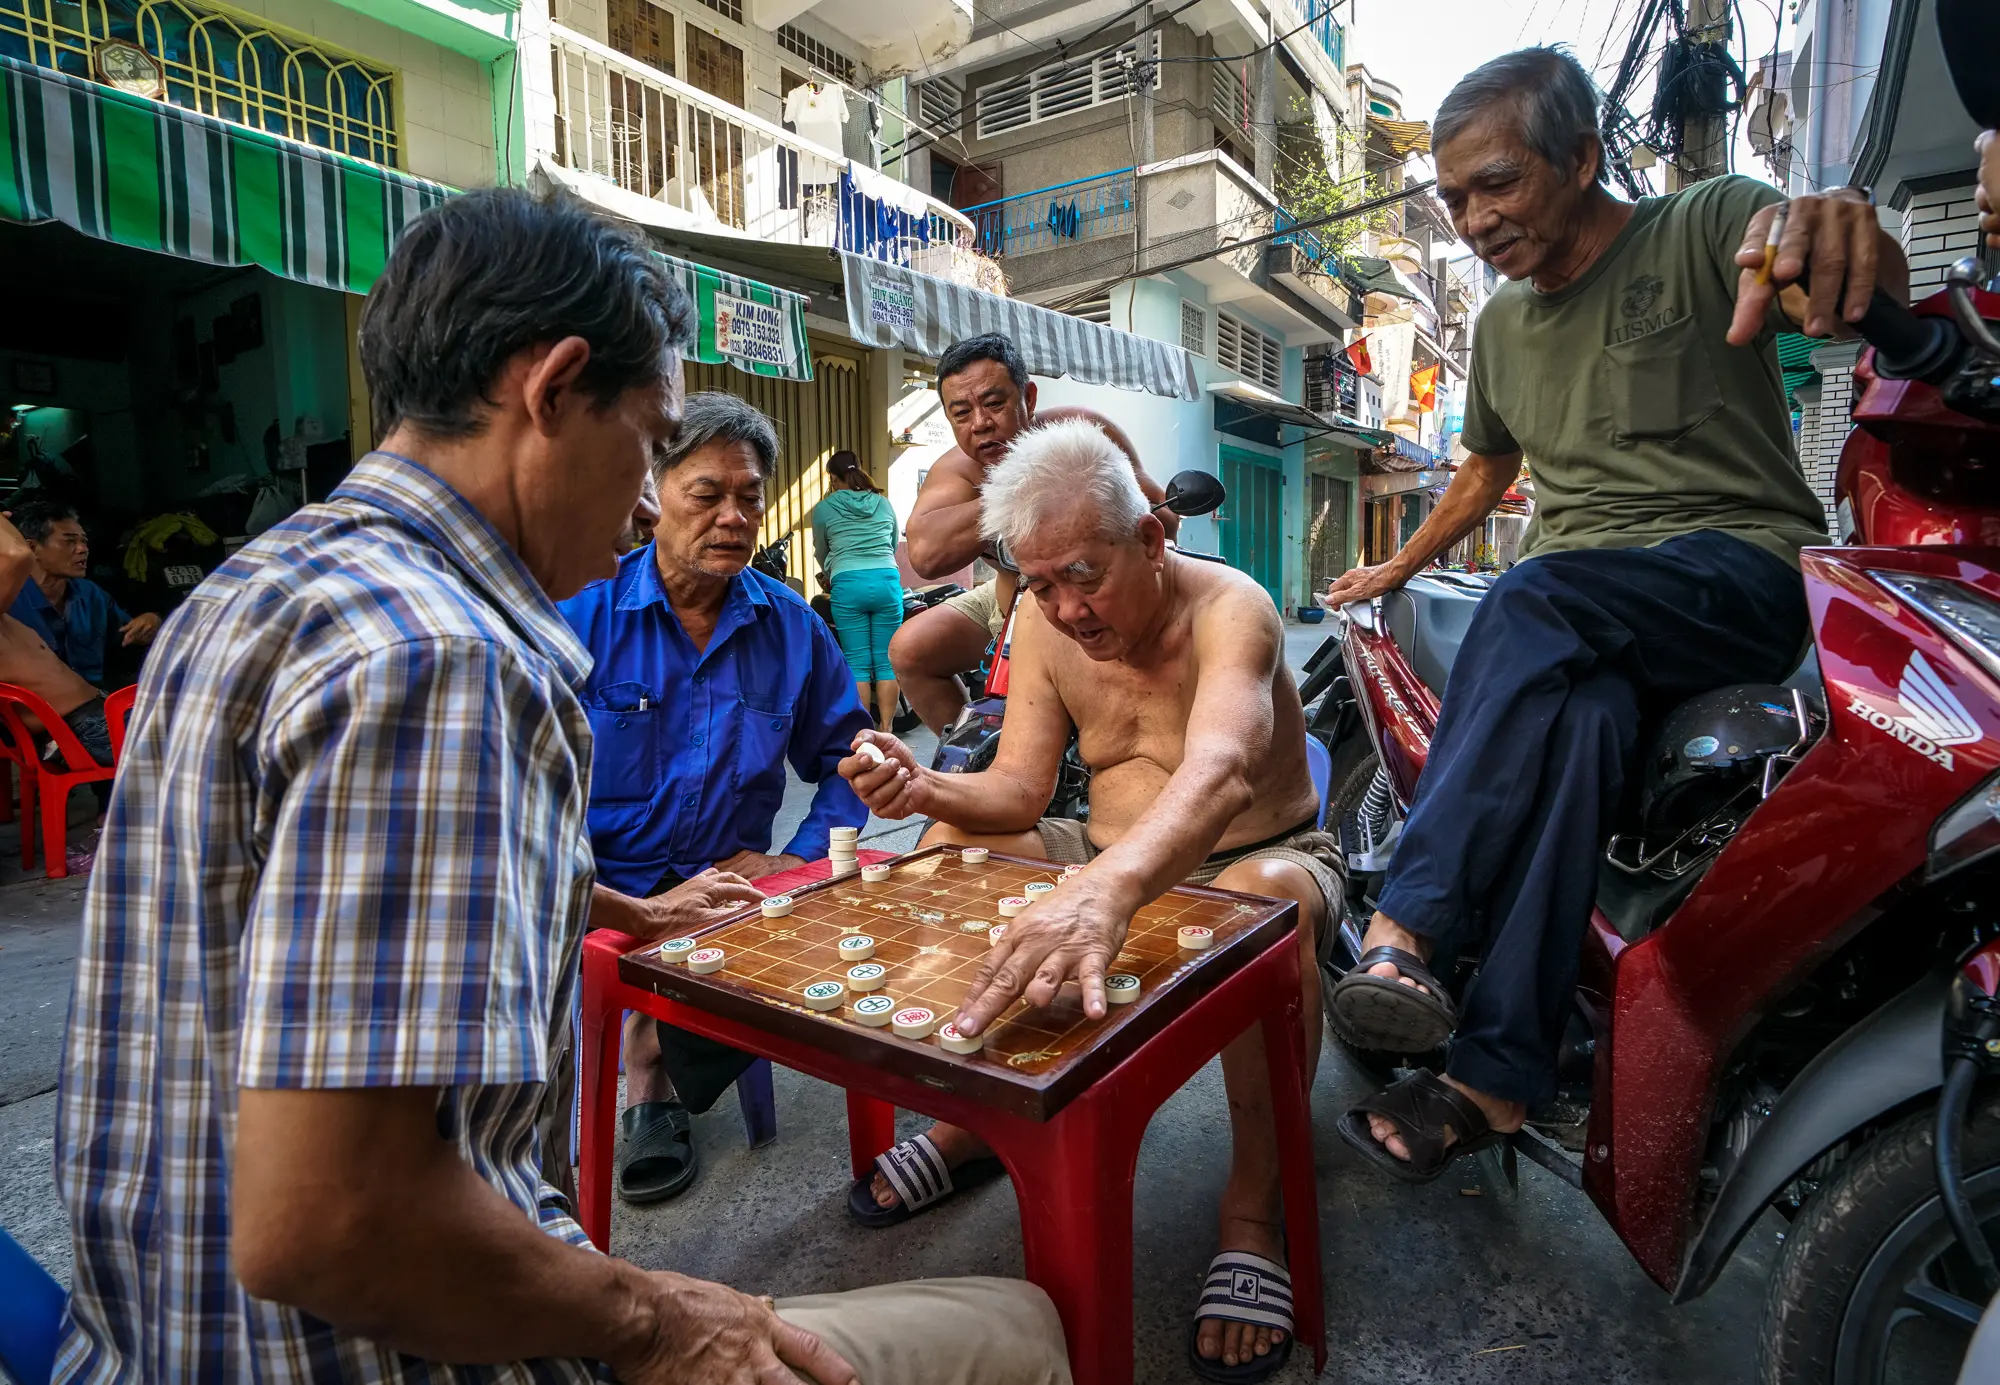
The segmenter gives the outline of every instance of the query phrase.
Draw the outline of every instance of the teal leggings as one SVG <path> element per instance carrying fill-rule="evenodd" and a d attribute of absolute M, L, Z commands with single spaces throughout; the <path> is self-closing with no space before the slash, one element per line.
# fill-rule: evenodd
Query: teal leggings
<path fill-rule="evenodd" d="M 903 591 L 898 569 L 886 567 L 840 573 L 831 579 L 830 598 L 836 636 L 856 682 L 885 682 L 894 678 L 888 655 L 888 646 L 903 617 Z"/>

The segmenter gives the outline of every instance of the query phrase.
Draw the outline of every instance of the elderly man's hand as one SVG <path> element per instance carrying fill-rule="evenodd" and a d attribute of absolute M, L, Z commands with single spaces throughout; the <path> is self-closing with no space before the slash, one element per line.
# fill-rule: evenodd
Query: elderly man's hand
<path fill-rule="evenodd" d="M 953 1022 L 962 1033 L 979 1034 L 1018 997 L 1037 1008 L 1052 1003 L 1065 980 L 1079 981 L 1085 1015 L 1101 1019 L 1107 1010 L 1103 979 L 1126 934 L 1133 911 L 1114 902 L 1103 889 L 1081 877 L 1048 896 L 1008 922 L 1007 930 L 975 974 Z"/>
<path fill-rule="evenodd" d="M 1373 566 L 1364 566 L 1351 569 L 1334 581 L 1319 602 L 1329 610 L 1337 610 L 1346 604 L 1371 600 L 1403 586 L 1406 580 L 1391 561 Z"/>
<path fill-rule="evenodd" d="M 1988 130 L 1980 132 L 1975 145 L 1980 157 L 1977 204 L 1982 216 L 1981 225 L 1988 246 L 2000 248 L 2000 131 Z"/>
<path fill-rule="evenodd" d="M 1732 345 L 1748 345 L 1762 328 L 1770 304 L 1783 289 L 1810 272 L 1809 296 L 1799 320 L 1805 336 L 1830 337 L 1843 322 L 1857 321 L 1865 312 L 1877 282 L 1880 223 L 1874 207 L 1862 193 L 1849 189 L 1838 189 L 1764 207 L 1751 216 L 1735 259 L 1740 268 L 1736 308 L 1727 339 Z M 1770 224 L 1781 206 L 1788 210 L 1768 282 L 1760 283 Z"/>
<path fill-rule="evenodd" d="M 838 769 L 874 816 L 893 820 L 930 814 L 928 778 L 932 772 L 921 765 L 906 744 L 892 735 L 871 731 L 858 731 L 852 743 L 855 753 L 839 762 Z M 863 751 L 863 745 L 873 746 L 875 754 Z"/>
<path fill-rule="evenodd" d="M 768 854 L 744 850 L 717 862 L 714 868 L 719 872 L 730 873 L 751 880 L 793 869 L 806 863 L 802 857 L 791 854 Z"/>
<path fill-rule="evenodd" d="M 653 1300 L 653 1329 L 632 1351 L 608 1363 L 625 1385 L 798 1385 L 794 1367 L 820 1385 L 856 1385 L 855 1370 L 815 1335 L 781 1320 L 770 1298 L 745 1295 L 722 1285 L 658 1271 L 646 1277 L 658 1291 Z"/>
<path fill-rule="evenodd" d="M 642 902 L 648 925 L 643 937 L 648 941 L 685 936 L 718 921 L 729 913 L 762 899 L 762 893 L 740 874 L 721 869 L 710 869 L 664 893 Z"/>

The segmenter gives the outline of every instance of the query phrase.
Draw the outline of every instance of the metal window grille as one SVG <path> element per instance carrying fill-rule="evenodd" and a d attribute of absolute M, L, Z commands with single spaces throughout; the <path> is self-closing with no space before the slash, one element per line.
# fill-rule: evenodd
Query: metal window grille
<path fill-rule="evenodd" d="M 1109 326 L 1111 322 L 1111 304 L 1108 292 L 1079 303 L 1066 310 L 1068 314 L 1097 324 Z"/>
<path fill-rule="evenodd" d="M 956 130 L 964 102 L 963 90 L 951 82 L 941 79 L 933 79 L 920 84 L 917 93 L 917 117 L 920 123 L 940 133 L 950 133 Z"/>
<path fill-rule="evenodd" d="M 776 35 L 780 46 L 813 66 L 823 73 L 851 86 L 856 83 L 856 63 L 824 43 L 788 23 L 777 30 Z"/>
<path fill-rule="evenodd" d="M 1226 313 L 1217 313 L 1216 361 L 1223 367 L 1274 391 L 1280 388 L 1282 367 L 1282 345 L 1273 338 Z"/>
<path fill-rule="evenodd" d="M 1207 316 L 1205 309 L 1183 300 L 1180 309 L 1180 343 L 1183 349 L 1194 355 L 1206 356 Z"/>
<path fill-rule="evenodd" d="M 737 23 L 742 23 L 742 13 L 741 0 L 698 0 L 701 4 L 730 20 Z"/>
<path fill-rule="evenodd" d="M 977 134 L 982 140 L 1021 127 L 1124 99 L 1140 89 L 1132 67 L 1139 57 L 1138 44 L 1131 43 L 1088 59 L 1076 59 L 1048 64 L 977 89 Z M 1153 72 L 1153 88 L 1159 87 L 1158 68 Z"/>
<path fill-rule="evenodd" d="M 114 40 L 141 47 L 159 65 L 165 101 L 229 121 L 394 168 L 401 164 L 392 73 L 302 35 L 276 28 L 255 17 L 174 0 L 0 0 L 0 53 L 90 80 L 101 80 L 92 58 L 97 47 Z"/>

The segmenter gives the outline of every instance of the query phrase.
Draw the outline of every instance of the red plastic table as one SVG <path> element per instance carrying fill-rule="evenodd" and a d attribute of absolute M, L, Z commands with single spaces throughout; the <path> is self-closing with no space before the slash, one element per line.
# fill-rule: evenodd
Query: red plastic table
<path fill-rule="evenodd" d="M 1020 1213 L 1027 1278 L 1048 1292 L 1061 1316 L 1077 1385 L 1129 1385 L 1133 1378 L 1133 1188 L 1140 1145 L 1154 1111 L 1251 1024 L 1262 1024 L 1272 1083 L 1297 1338 L 1313 1349 L 1316 1370 L 1325 1364 L 1318 1211 L 1305 1068 L 1300 971 L 1295 931 L 1289 929 L 1046 1121 L 1030 1120 L 643 989 L 621 976 L 621 959 L 641 943 L 603 929 L 587 936 L 583 956 L 582 1121 L 579 1180 L 581 1225 L 597 1246 L 608 1250 L 620 1017 L 628 1010 L 644 1013 L 842 1087 L 846 1091 L 853 1176 L 862 1177 L 894 1139 L 898 1105 L 972 1131 L 994 1149 L 1014 1181 Z M 770 893 L 826 878 L 826 862 L 816 862 L 757 882 Z"/>

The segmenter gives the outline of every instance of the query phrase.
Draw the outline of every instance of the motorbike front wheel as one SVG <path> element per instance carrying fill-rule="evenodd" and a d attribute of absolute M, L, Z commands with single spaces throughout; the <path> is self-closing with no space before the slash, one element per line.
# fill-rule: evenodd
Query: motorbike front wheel
<path fill-rule="evenodd" d="M 1763 1385 L 1888 1385 L 1892 1382 L 1953 1383 L 1985 1303 L 1969 1260 L 1946 1223 L 1933 1164 L 1934 1105 L 1879 1133 L 1838 1166 L 1807 1201 L 1788 1231 L 1769 1290 L 1760 1353 Z M 1975 1095 L 1961 1148 L 1965 1191 L 1990 1241 L 2000 1234 L 2000 1091 L 1989 1088 Z"/>

